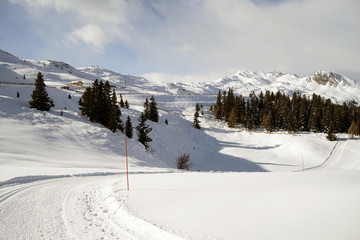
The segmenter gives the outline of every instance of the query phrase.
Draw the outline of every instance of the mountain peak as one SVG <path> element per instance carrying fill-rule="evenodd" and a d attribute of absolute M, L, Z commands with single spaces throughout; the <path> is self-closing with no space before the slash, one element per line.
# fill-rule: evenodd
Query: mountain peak
<path fill-rule="evenodd" d="M 313 75 L 306 78 L 307 82 L 309 82 L 313 81 L 319 84 L 320 85 L 328 85 L 332 87 L 336 87 L 340 85 L 344 86 L 353 85 L 355 82 L 348 78 L 339 74 L 334 73 L 328 70 L 321 70 L 317 72 Z"/>

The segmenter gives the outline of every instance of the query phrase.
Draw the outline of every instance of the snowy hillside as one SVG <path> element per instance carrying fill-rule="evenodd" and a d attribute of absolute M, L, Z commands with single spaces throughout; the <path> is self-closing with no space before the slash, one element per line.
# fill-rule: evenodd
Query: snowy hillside
<path fill-rule="evenodd" d="M 245 96 L 251 92 L 263 90 L 292 92 L 297 91 L 306 94 L 317 93 L 338 101 L 360 100 L 360 82 L 338 75 L 323 71 L 313 76 L 301 78 L 291 74 L 249 72 L 241 71 L 232 76 L 206 83 L 161 83 L 149 81 L 143 77 L 124 75 L 94 66 L 78 68 L 59 61 L 22 59 L 0 50 L 0 239 L 238 239 L 240 235 L 245 239 L 340 239 L 360 239 L 358 225 L 360 214 L 358 200 L 360 196 L 360 138 L 350 139 L 347 134 L 338 134 L 338 141 L 328 142 L 324 134 L 307 133 L 291 134 L 280 132 L 270 134 L 260 130 L 252 132 L 241 129 L 230 129 L 226 125 L 211 118 L 208 106 L 216 101 L 218 91 L 234 87 L 234 92 Z M 99 124 L 90 122 L 80 114 L 78 102 L 84 89 L 70 84 L 79 81 L 89 87 L 96 78 L 109 81 L 130 105 L 129 109 L 121 108 L 123 123 L 129 115 L 134 127 L 138 124 L 137 119 L 142 111 L 145 98 L 154 95 L 159 107 L 159 123 L 146 121 L 152 127 L 150 151 L 146 151 L 136 138 L 127 139 L 130 179 L 130 191 L 126 191 L 125 136 L 120 132 L 113 133 Z M 44 71 L 48 95 L 54 100 L 55 106 L 48 113 L 29 108 L 34 79 L 39 71 Z M 176 169 L 175 158 L 187 152 L 193 164 L 191 172 L 182 172 Z M 193 129 L 192 124 L 196 103 L 202 104 L 204 113 L 200 118 L 202 130 Z"/>

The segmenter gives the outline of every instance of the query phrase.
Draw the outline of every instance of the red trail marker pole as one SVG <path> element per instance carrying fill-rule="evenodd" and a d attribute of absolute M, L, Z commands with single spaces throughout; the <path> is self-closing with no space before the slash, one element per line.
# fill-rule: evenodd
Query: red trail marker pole
<path fill-rule="evenodd" d="M 126 155 L 126 165 L 127 179 L 127 189 L 129 192 L 129 182 L 128 167 L 128 163 L 127 148 L 127 138 L 125 134 L 125 141 Z"/>

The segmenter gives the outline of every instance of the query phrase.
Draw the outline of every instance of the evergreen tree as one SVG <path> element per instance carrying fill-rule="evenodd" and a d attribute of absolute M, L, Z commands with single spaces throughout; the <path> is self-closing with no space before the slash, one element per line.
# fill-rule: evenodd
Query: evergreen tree
<path fill-rule="evenodd" d="M 122 94 L 120 94 L 120 107 L 124 108 L 125 107 L 124 102 L 122 96 Z"/>
<path fill-rule="evenodd" d="M 199 112 L 200 108 L 198 104 L 196 104 L 194 117 L 193 126 L 194 128 L 199 129 L 201 128 L 199 122 L 200 124 L 199 118 L 198 120 L 199 116 Z"/>
<path fill-rule="evenodd" d="M 122 133 L 124 130 L 124 129 L 122 121 L 120 117 L 121 117 L 121 112 L 119 107 L 117 104 L 117 100 L 115 91 L 114 89 L 112 95 L 111 99 L 111 103 L 109 113 L 109 119 L 107 124 L 109 129 L 113 132 L 115 132 L 119 129 Z"/>
<path fill-rule="evenodd" d="M 133 129 L 130 117 L 128 116 L 126 121 L 125 128 L 125 133 L 128 138 L 132 138 L 133 136 Z"/>
<path fill-rule="evenodd" d="M 234 96 L 232 87 L 231 89 L 230 87 L 226 96 L 224 93 L 223 110 L 222 108 L 224 119 L 225 117 L 225 121 L 228 121 L 228 118 L 230 114 L 232 107 L 233 109 L 235 97 Z"/>
<path fill-rule="evenodd" d="M 145 113 L 141 113 L 140 117 L 138 118 L 139 124 L 136 128 L 137 131 L 138 141 L 141 142 L 144 146 L 147 151 L 149 147 L 149 142 L 150 142 L 153 140 L 147 135 L 151 132 L 152 128 L 151 128 L 146 124 L 146 120 L 147 120 L 144 114 Z"/>
<path fill-rule="evenodd" d="M 251 110 L 250 102 L 248 99 L 246 102 L 245 113 L 245 117 L 244 122 L 245 120 L 245 126 L 248 130 L 252 130 L 253 128 L 253 122 Z"/>
<path fill-rule="evenodd" d="M 359 136 L 360 136 L 360 119 L 358 119 L 358 121 L 356 125 L 356 135 Z"/>
<path fill-rule="evenodd" d="M 356 136 L 356 125 L 357 125 L 355 121 L 352 121 L 352 123 L 348 130 L 348 133 L 352 139 L 354 136 L 355 134 Z"/>
<path fill-rule="evenodd" d="M 144 113 L 144 117 L 147 119 L 149 118 L 150 112 L 149 103 L 148 98 L 146 98 L 144 104 L 143 103 L 144 108 L 143 113 Z"/>
<path fill-rule="evenodd" d="M 71 99 L 71 95 L 69 93 L 68 98 L 69 99 Z"/>
<path fill-rule="evenodd" d="M 17 96 L 18 99 L 20 97 L 20 93 L 18 91 L 16 96 Z"/>
<path fill-rule="evenodd" d="M 274 114 L 272 110 L 270 110 L 270 111 L 265 117 L 263 120 L 263 124 L 265 128 L 268 132 L 271 132 L 275 130 L 274 118 Z"/>
<path fill-rule="evenodd" d="M 39 72 L 36 79 L 35 80 L 35 88 L 31 96 L 33 100 L 29 101 L 30 107 L 31 108 L 36 108 L 37 110 L 44 111 L 49 111 L 51 107 L 55 106 L 52 99 L 49 97 L 47 92 L 43 77 L 43 75 Z"/>
<path fill-rule="evenodd" d="M 26 79 L 25 73 L 23 76 L 23 79 Z"/>
<path fill-rule="evenodd" d="M 127 100 L 125 100 L 125 108 L 128 109 L 129 109 L 129 104 Z"/>
<path fill-rule="evenodd" d="M 235 107 L 233 108 L 232 109 L 228 118 L 228 122 L 227 120 L 228 125 L 230 128 L 234 128 L 236 126 L 237 122 L 237 116 L 236 112 Z"/>
<path fill-rule="evenodd" d="M 220 89 L 217 96 L 217 100 L 215 105 L 213 109 L 213 114 L 216 119 L 221 120 L 222 118 L 222 97 Z"/>
<path fill-rule="evenodd" d="M 165 119 L 165 124 L 168 125 L 168 121 L 169 120 Z"/>
<path fill-rule="evenodd" d="M 327 137 L 326 137 L 329 141 L 333 141 L 337 140 L 337 138 L 335 134 L 333 133 L 334 125 L 333 123 L 330 123 L 329 129 L 327 135 Z"/>
<path fill-rule="evenodd" d="M 154 97 L 153 96 L 150 98 L 149 109 L 149 114 L 148 119 L 154 122 L 158 122 L 159 117 L 158 112 L 157 104 Z"/>

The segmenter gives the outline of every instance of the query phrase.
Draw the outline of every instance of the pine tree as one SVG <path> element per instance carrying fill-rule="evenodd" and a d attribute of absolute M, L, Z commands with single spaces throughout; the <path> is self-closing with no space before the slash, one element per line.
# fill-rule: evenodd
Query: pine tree
<path fill-rule="evenodd" d="M 146 118 L 144 114 L 145 113 L 141 113 L 140 117 L 138 118 L 139 124 L 136 128 L 137 131 L 138 141 L 141 142 L 144 146 L 147 151 L 149 147 L 149 142 L 150 142 L 153 140 L 147 135 L 151 132 L 152 128 L 151 128 L 145 123 L 147 119 Z"/>
<path fill-rule="evenodd" d="M 122 94 L 120 94 L 120 107 L 124 108 L 125 107 L 124 102 L 122 96 Z"/>
<path fill-rule="evenodd" d="M 272 110 L 270 110 L 270 111 L 265 117 L 263 120 L 263 124 L 265 128 L 268 132 L 271 132 L 275 130 L 274 118 L 274 114 Z"/>
<path fill-rule="evenodd" d="M 23 79 L 26 79 L 25 73 L 23 76 Z"/>
<path fill-rule="evenodd" d="M 20 93 L 18 91 L 16 95 L 17 97 L 18 99 L 20 97 Z"/>
<path fill-rule="evenodd" d="M 121 118 L 120 119 L 121 113 L 121 112 L 118 105 L 117 104 L 117 100 L 115 90 L 113 90 L 113 93 L 111 99 L 111 103 L 109 113 L 109 120 L 107 124 L 109 129 L 113 132 L 116 132 L 117 128 L 118 129 L 123 132 L 124 130 L 123 124 Z"/>
<path fill-rule="evenodd" d="M 221 120 L 222 118 L 222 97 L 220 89 L 217 96 L 217 100 L 215 105 L 213 109 L 213 114 L 216 119 Z"/>
<path fill-rule="evenodd" d="M 157 104 L 154 97 L 153 96 L 150 98 L 149 109 L 149 114 L 148 119 L 154 122 L 158 122 L 159 117 L 158 112 Z"/>
<path fill-rule="evenodd" d="M 126 121 L 125 128 L 125 133 L 128 138 L 132 138 L 133 136 L 133 129 L 130 117 L 128 116 Z"/>
<path fill-rule="evenodd" d="M 356 135 L 359 136 L 360 136 L 360 119 L 359 119 L 356 125 Z"/>
<path fill-rule="evenodd" d="M 233 108 L 232 109 L 228 118 L 228 119 L 227 123 L 230 128 L 234 128 L 236 126 L 237 122 L 237 116 L 235 107 Z"/>
<path fill-rule="evenodd" d="M 144 116 L 147 120 L 149 117 L 150 111 L 149 107 L 149 103 L 148 98 L 146 98 L 144 104 L 143 103 L 144 108 L 143 112 L 144 114 Z"/>
<path fill-rule="evenodd" d="M 69 93 L 68 98 L 69 99 L 71 99 L 71 95 Z"/>
<path fill-rule="evenodd" d="M 352 139 L 354 136 L 355 134 L 356 136 L 356 125 L 357 125 L 355 121 L 353 120 L 350 127 L 349 126 L 348 133 Z"/>
<path fill-rule="evenodd" d="M 194 128 L 199 129 L 201 128 L 199 122 L 200 124 L 199 118 L 198 120 L 199 116 L 199 112 L 200 108 L 198 104 L 196 104 L 194 117 L 193 126 Z"/>
<path fill-rule="evenodd" d="M 31 108 L 36 108 L 37 110 L 44 111 L 49 111 L 51 107 L 55 106 L 52 99 L 49 97 L 47 92 L 43 77 L 43 75 L 39 72 L 36 79 L 35 80 L 35 88 L 31 96 L 33 100 L 29 101 L 30 107 Z"/>
<path fill-rule="evenodd" d="M 327 137 L 326 137 L 329 141 L 333 141 L 337 140 L 337 138 L 335 134 L 333 133 L 334 125 L 331 121 L 327 135 Z"/>
<path fill-rule="evenodd" d="M 165 124 L 168 125 L 168 121 L 169 120 L 165 119 Z"/>
<path fill-rule="evenodd" d="M 125 108 L 128 109 L 129 109 L 129 104 L 127 100 L 125 100 Z"/>

